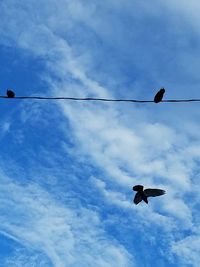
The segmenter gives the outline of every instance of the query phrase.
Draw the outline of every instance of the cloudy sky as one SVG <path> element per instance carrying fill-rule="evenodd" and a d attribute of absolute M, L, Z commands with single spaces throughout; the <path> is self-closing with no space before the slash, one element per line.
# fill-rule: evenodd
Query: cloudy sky
<path fill-rule="evenodd" d="M 143 266 L 150 267 L 199 266 L 200 258 L 200 229 L 199 225 L 200 183 L 199 170 L 200 146 L 199 103 L 175 103 L 147 104 L 61 101 L 37 100 L 0 99 L 0 118 L 0 267 L 110 267 L 114 266 L 131 267 Z M 12 88 L 18 96 L 52 96 L 125 98 L 152 100 L 156 92 L 162 87 L 166 88 L 165 99 L 200 98 L 199 84 L 200 52 L 200 3 L 196 0 L 159 1 L 111 0 L 104 1 L 90 0 L 48 0 L 32 1 L 0 0 L 0 57 L 1 61 L 0 76 L 0 95 L 4 95 L 7 88 Z M 134 206 L 132 187 L 136 184 L 142 184 L 146 187 L 157 187 L 167 190 L 166 196 L 150 199 L 149 206 L 144 203 Z"/>

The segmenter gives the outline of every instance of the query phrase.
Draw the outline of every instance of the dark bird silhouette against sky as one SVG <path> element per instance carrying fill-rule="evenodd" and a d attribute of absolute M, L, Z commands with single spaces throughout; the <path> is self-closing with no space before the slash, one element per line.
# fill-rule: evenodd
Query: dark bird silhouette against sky
<path fill-rule="evenodd" d="M 134 197 L 133 201 L 136 205 L 142 201 L 143 200 L 147 205 L 148 203 L 148 197 L 154 197 L 164 195 L 166 193 L 165 190 L 159 189 L 152 189 L 150 188 L 143 190 L 144 187 L 141 185 L 135 185 L 137 186 L 133 186 L 133 190 L 137 192 Z"/>
<path fill-rule="evenodd" d="M 157 93 L 154 98 L 154 102 L 157 103 L 161 102 L 163 98 L 164 92 L 165 94 L 165 89 L 163 88 L 161 88 Z"/>
<path fill-rule="evenodd" d="M 8 89 L 7 92 L 7 97 L 10 98 L 14 98 L 15 96 L 15 94 L 12 90 Z"/>

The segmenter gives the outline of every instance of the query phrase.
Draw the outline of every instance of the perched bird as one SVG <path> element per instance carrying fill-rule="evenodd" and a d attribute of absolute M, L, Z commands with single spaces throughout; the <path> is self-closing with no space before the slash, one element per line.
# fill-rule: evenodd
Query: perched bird
<path fill-rule="evenodd" d="M 14 98 L 15 96 L 15 94 L 12 90 L 8 89 L 7 92 L 7 97 L 10 98 Z"/>
<path fill-rule="evenodd" d="M 133 201 L 136 205 L 142 201 L 143 200 L 147 205 L 148 203 L 148 197 L 153 197 L 162 195 L 166 193 L 165 190 L 159 189 L 152 189 L 150 188 L 143 190 L 143 186 L 141 185 L 135 185 L 137 186 L 133 186 L 133 190 L 137 192 L 133 200 Z"/>
<path fill-rule="evenodd" d="M 165 89 L 163 88 L 161 88 L 157 93 L 154 98 L 154 102 L 157 103 L 161 102 L 163 98 L 164 92 L 165 94 Z"/>

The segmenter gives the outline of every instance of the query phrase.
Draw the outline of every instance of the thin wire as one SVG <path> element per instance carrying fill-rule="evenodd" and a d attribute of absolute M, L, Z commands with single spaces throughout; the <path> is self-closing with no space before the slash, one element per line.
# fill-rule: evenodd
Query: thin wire
<path fill-rule="evenodd" d="M 144 100 L 126 99 L 116 99 L 98 98 L 93 98 L 89 97 L 85 98 L 75 97 L 52 97 L 34 96 L 16 96 L 12 98 L 8 98 L 7 96 L 0 96 L 0 99 L 27 99 L 46 100 L 63 100 L 82 101 L 95 101 L 114 102 L 123 102 L 142 103 L 154 103 L 154 101 L 150 100 Z M 200 102 L 200 99 L 180 99 L 178 100 L 162 100 L 161 102 L 179 103 L 182 102 Z"/>

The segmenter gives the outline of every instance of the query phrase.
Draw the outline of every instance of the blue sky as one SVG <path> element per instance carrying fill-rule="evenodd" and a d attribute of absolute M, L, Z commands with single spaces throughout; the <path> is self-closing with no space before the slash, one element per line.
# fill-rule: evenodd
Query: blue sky
<path fill-rule="evenodd" d="M 146 104 L 54 101 L 10 100 L 2 99 L 0 105 L 0 182 L 0 267 L 46 267 L 88 267 L 92 266 L 103 267 L 120 266 L 124 267 L 151 266 L 167 267 L 182 266 L 199 266 L 200 258 L 200 246 L 199 209 L 200 197 L 199 166 L 200 148 L 199 103 L 180 103 Z M 18 96 L 23 95 L 118 98 L 153 99 L 155 93 L 162 87 L 166 88 L 165 99 L 199 98 L 200 39 L 199 20 L 200 4 L 196 1 L 153 1 L 109 0 L 105 1 L 61 0 L 22 1 L 2 0 L 0 4 L 0 56 L 1 60 L 0 77 L 0 94 L 4 95 L 8 87 L 13 89 Z M 166 190 L 167 194 L 163 197 L 151 199 L 149 205 L 142 203 L 136 207 L 132 202 L 133 196 L 132 185 L 142 184 L 146 187 L 158 187 Z"/>

